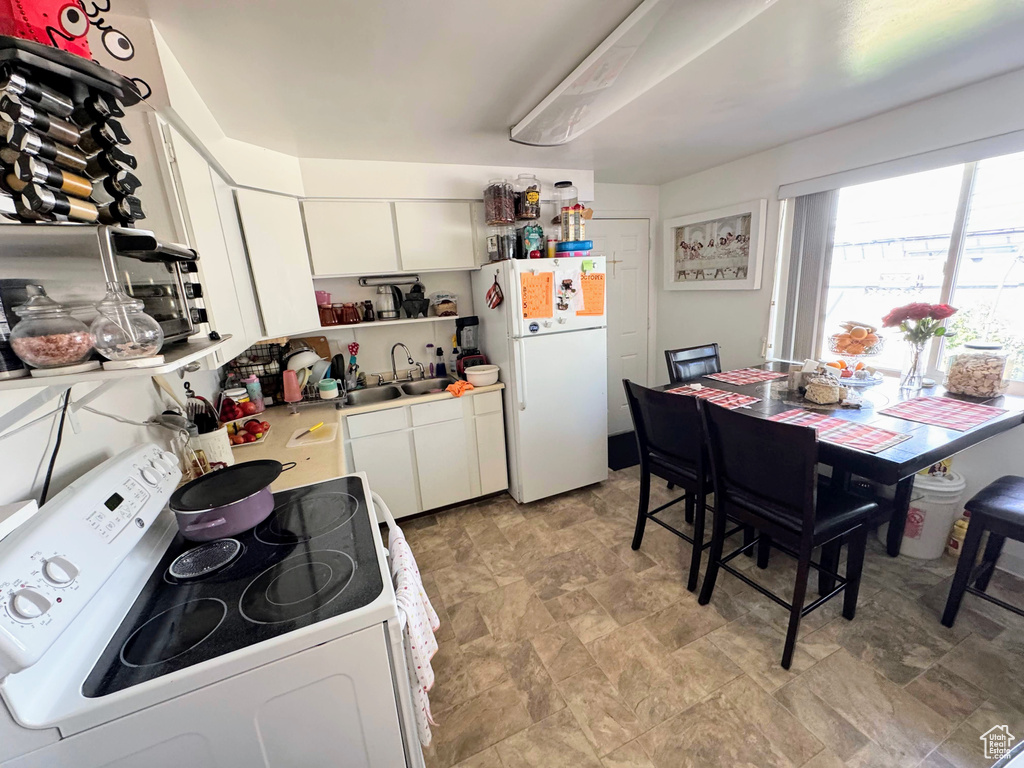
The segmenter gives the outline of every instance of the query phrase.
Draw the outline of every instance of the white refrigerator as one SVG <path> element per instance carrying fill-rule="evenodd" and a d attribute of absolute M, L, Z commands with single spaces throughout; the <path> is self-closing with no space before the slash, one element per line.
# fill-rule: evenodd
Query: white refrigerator
<path fill-rule="evenodd" d="M 524 504 L 607 479 L 607 345 L 605 291 L 605 262 L 604 257 L 515 260 L 489 263 L 473 274 L 473 298 L 481 329 L 480 340 L 482 352 L 501 369 L 511 496 Z M 504 297 L 499 305 L 491 309 L 495 289 Z"/>

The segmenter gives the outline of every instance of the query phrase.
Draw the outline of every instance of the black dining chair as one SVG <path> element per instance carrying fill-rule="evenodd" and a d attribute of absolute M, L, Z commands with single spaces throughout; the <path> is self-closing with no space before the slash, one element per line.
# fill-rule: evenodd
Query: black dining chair
<path fill-rule="evenodd" d="M 714 343 L 699 346 L 665 351 L 665 355 L 668 368 L 670 382 L 674 384 L 687 382 L 712 373 L 717 373 L 721 371 L 719 352 L 719 345 Z"/>
<path fill-rule="evenodd" d="M 986 486 L 965 504 L 965 509 L 972 514 L 941 622 L 946 627 L 953 627 L 965 593 L 970 593 L 1019 616 L 1024 616 L 1024 610 L 987 593 L 988 585 L 1007 538 L 1024 542 L 1024 477 L 1004 476 Z M 989 536 L 980 565 L 975 565 L 983 536 L 988 531 Z"/>
<path fill-rule="evenodd" d="M 687 587 L 691 592 L 696 590 L 702 553 L 711 543 L 704 544 L 706 498 L 711 489 L 709 470 L 697 398 L 649 389 L 627 380 L 622 380 L 634 426 L 640 459 L 641 481 L 636 526 L 632 544 L 634 551 L 640 548 L 648 518 L 692 545 Z M 683 495 L 650 511 L 650 483 L 653 475 L 682 488 Z M 686 521 L 694 525 L 692 537 L 655 516 L 661 512 L 675 505 L 684 500 Z"/>
<path fill-rule="evenodd" d="M 708 448 L 716 507 L 708 565 L 698 602 L 704 606 L 711 600 L 719 569 L 723 569 L 788 610 L 790 617 L 782 660 L 782 668 L 790 668 L 801 618 L 845 589 L 843 615 L 848 621 L 854 618 L 863 565 L 869 519 L 879 511 L 876 502 L 827 486 L 819 487 L 817 475 L 817 435 L 812 428 L 779 423 L 753 417 L 712 404 L 702 403 L 701 411 Z M 768 539 L 772 546 L 798 560 L 792 602 L 788 602 L 729 565 L 730 560 Z M 814 548 L 845 540 L 849 546 L 845 577 L 829 572 L 838 585 L 808 605 L 804 605 L 810 567 L 822 571 L 822 564 L 811 561 Z M 723 556 L 725 541 L 732 534 L 726 531 L 726 516 L 756 529 L 758 538 Z"/>

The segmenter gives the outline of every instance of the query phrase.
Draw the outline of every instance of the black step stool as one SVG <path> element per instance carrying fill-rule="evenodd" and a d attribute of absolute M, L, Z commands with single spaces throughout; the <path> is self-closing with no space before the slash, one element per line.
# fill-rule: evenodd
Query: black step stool
<path fill-rule="evenodd" d="M 965 507 L 971 514 L 968 530 L 942 618 L 942 625 L 953 627 L 964 594 L 968 592 L 1023 617 L 1024 610 L 985 593 L 1006 537 L 1024 542 L 1024 477 L 1004 476 L 985 487 L 967 502 Z M 980 566 L 974 567 L 982 536 L 987 530 L 990 535 Z"/>

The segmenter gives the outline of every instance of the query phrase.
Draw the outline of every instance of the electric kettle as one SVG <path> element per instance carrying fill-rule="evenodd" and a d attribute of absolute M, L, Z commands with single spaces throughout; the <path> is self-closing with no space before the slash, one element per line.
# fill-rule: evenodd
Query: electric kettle
<path fill-rule="evenodd" d="M 376 310 L 378 320 L 391 320 L 399 318 L 403 299 L 402 291 L 396 285 L 387 284 L 377 287 Z"/>

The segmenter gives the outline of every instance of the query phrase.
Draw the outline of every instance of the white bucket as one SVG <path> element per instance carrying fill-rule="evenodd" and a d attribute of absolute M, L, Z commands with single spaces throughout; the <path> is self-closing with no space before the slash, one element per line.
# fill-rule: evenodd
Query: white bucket
<path fill-rule="evenodd" d="M 963 513 L 962 497 L 966 488 L 966 482 L 963 476 L 955 472 L 950 472 L 946 475 L 916 476 L 905 528 L 900 554 L 913 558 L 930 560 L 939 558 L 943 553 L 953 524 Z M 888 527 L 887 523 L 878 528 L 878 539 L 885 544 Z"/>

